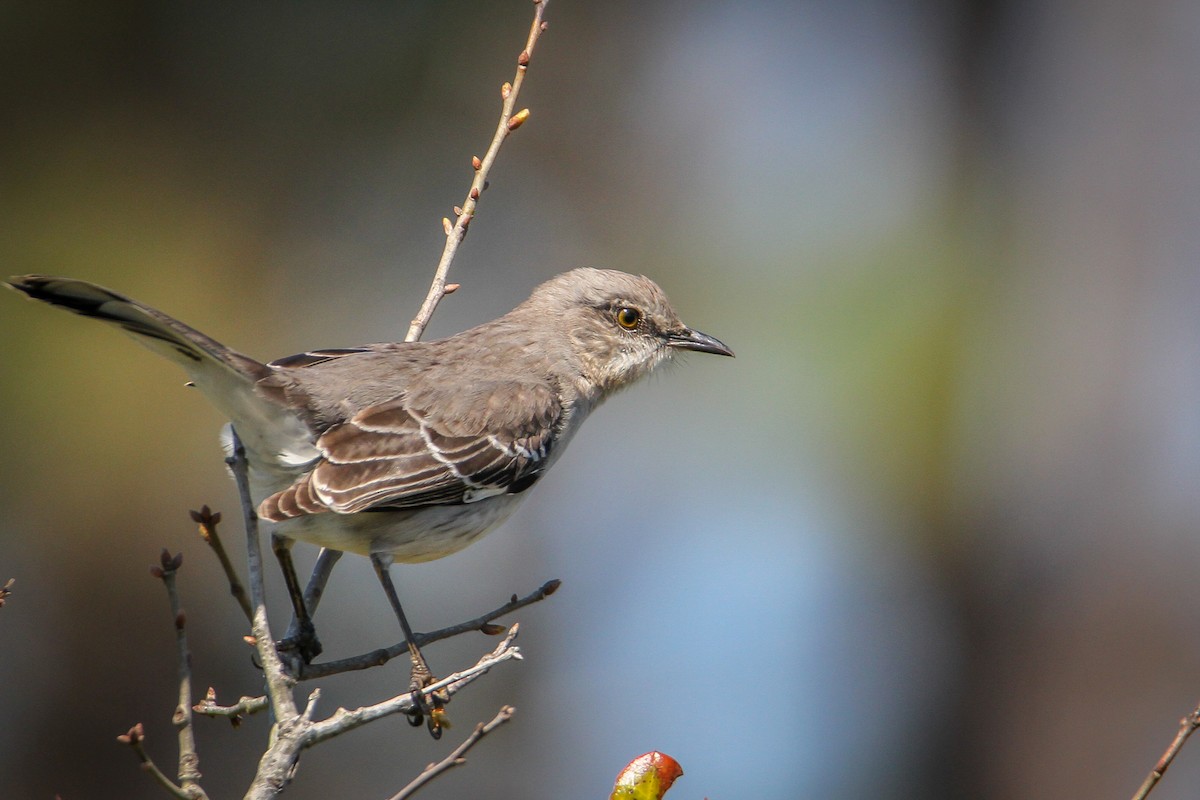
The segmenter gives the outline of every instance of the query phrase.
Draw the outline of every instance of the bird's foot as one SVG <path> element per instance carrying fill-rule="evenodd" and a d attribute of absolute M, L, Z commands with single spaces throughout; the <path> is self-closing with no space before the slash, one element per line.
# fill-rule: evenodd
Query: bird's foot
<path fill-rule="evenodd" d="M 323 648 L 316 634 L 315 628 L 310 620 L 301 621 L 298 632 L 293 636 L 278 641 L 276 647 L 282 656 L 299 657 L 304 664 L 309 664 L 322 652 Z"/>
<path fill-rule="evenodd" d="M 443 689 L 426 695 L 425 689 L 438 681 L 432 674 L 422 660 L 419 664 L 415 661 L 412 672 L 410 686 L 413 708 L 406 716 L 410 724 L 415 727 L 425 724 L 432 738 L 440 739 L 443 729 L 451 727 L 445 711 L 445 706 L 449 701 L 449 694 Z"/>

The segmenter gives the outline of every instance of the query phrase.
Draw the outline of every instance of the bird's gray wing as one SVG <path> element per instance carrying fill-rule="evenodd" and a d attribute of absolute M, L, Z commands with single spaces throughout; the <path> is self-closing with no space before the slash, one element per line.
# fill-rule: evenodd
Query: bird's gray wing
<path fill-rule="evenodd" d="M 539 383 L 501 382 L 475 385 L 452 396 L 432 389 L 421 394 L 408 393 L 364 409 L 323 433 L 315 444 L 321 455 L 313 468 L 289 487 L 261 502 L 260 516 L 276 521 L 329 511 L 343 513 L 474 502 L 494 495 L 523 491 L 541 476 L 564 414 L 553 387 Z"/>

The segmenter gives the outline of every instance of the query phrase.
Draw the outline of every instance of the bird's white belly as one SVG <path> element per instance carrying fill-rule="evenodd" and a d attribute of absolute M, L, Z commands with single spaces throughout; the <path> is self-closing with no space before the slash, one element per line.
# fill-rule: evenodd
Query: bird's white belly
<path fill-rule="evenodd" d="M 348 514 L 329 512 L 299 517 L 278 523 L 275 529 L 280 535 L 333 549 L 365 555 L 388 552 L 398 562 L 413 563 L 439 559 L 463 549 L 505 521 L 514 511 L 525 495 L 521 493 L 495 496 L 475 503 L 460 505 L 441 505 L 391 511 L 371 511 Z"/>

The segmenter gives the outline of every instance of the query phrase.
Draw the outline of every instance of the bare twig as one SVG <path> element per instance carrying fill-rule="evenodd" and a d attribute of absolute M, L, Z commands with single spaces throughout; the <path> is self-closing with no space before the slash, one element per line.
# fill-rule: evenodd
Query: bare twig
<path fill-rule="evenodd" d="M 482 159 L 475 157 L 471 160 L 475 171 L 467 197 L 461 206 L 455 208 L 456 219 L 452 225 L 448 218 L 443 220 L 446 242 L 428 294 L 417 315 L 412 321 L 405 340 L 410 342 L 419 340 L 441 299 L 458 286 L 451 284 L 448 288 L 446 278 L 451 264 L 473 218 L 478 200 L 487 185 L 487 177 L 505 139 L 529 118 L 528 108 L 515 112 L 517 98 L 536 44 L 540 35 L 546 28 L 543 18 L 547 0 L 534 0 L 535 10 L 534 18 L 524 50 L 518 56 L 516 74 L 511 84 L 505 83 L 501 89 L 502 109 L 498 124 L 490 146 Z"/>
<path fill-rule="evenodd" d="M 130 745 L 141 763 L 143 771 L 147 772 L 165 789 L 174 796 L 183 800 L 194 800 L 197 796 L 186 792 L 183 788 L 175 783 L 159 769 L 143 748 L 144 734 L 144 729 L 141 723 L 137 723 L 128 732 L 117 737 L 119 742 Z"/>
<path fill-rule="evenodd" d="M 1155 787 L 1185 743 L 1195 730 L 1200 727 L 1200 704 L 1181 720 L 1179 730 L 1143 783 L 1133 797 L 1133 800 L 1144 800 Z"/>
<path fill-rule="evenodd" d="M 429 765 L 411 782 L 390 798 L 390 800 L 406 800 L 424 785 L 452 768 L 466 763 L 465 754 L 479 741 L 493 730 L 511 719 L 515 711 L 514 707 L 506 705 L 502 707 L 494 718 L 487 723 L 479 723 L 467 738 L 443 760 Z"/>
<path fill-rule="evenodd" d="M 198 511 L 193 510 L 189 512 L 192 520 L 198 524 L 200 536 L 216 554 L 225 573 L 231 593 L 242 609 L 249 623 L 253 621 L 253 613 L 244 587 L 219 537 L 217 527 L 221 519 L 221 512 L 212 512 L 206 504 Z"/>
<path fill-rule="evenodd" d="M 548 582 L 521 599 L 514 595 L 509 602 L 475 619 L 427 633 L 416 633 L 415 638 L 418 647 L 423 647 L 431 643 L 470 631 L 479 631 L 496 636 L 504 631 L 502 627 L 489 625 L 493 620 L 539 601 L 552 594 L 559 588 L 562 582 L 556 579 Z M 402 641 L 391 646 L 344 659 L 301 666 L 297 680 L 311 680 L 352 671 L 366 669 L 383 664 L 395 657 L 409 654 L 407 642 Z"/>
<path fill-rule="evenodd" d="M 249 790 L 245 796 L 246 800 L 263 800 L 276 796 L 291 779 L 302 751 L 321 742 L 379 719 L 396 714 L 407 714 L 416 708 L 412 692 L 407 692 L 380 703 L 351 710 L 339 708 L 330 718 L 314 723 L 309 716 L 315 707 L 316 693 L 310 696 L 309 707 L 303 715 L 294 715 L 286 719 L 278 718 L 271 744 L 260 760 L 258 770 Z M 476 665 L 423 688 L 421 693 L 427 698 L 435 693 L 451 696 L 501 662 L 521 658 L 519 649 L 512 644 L 520 626 L 514 625 L 508 634 L 493 651 L 482 658 Z"/>
<path fill-rule="evenodd" d="M 231 428 L 232 450 L 226 461 L 234 476 L 243 510 L 247 541 L 248 582 L 252 609 L 252 633 L 267 683 L 267 693 L 277 720 L 281 721 L 293 718 L 298 714 L 291 688 L 294 683 L 284 667 L 271 634 L 266 610 L 262 558 L 255 506 L 251 497 L 248 480 L 248 466 L 245 450 L 235 430 Z"/>
<path fill-rule="evenodd" d="M 265 696 L 252 697 L 242 696 L 235 704 L 228 706 L 222 706 L 218 704 L 215 690 L 210 687 L 204 699 L 193 707 L 194 712 L 211 717 L 227 717 L 235 727 L 240 724 L 242 717 L 254 714 L 269 709 L 269 702 Z"/>
<path fill-rule="evenodd" d="M 339 709 L 329 718 L 313 725 L 307 747 L 378 719 L 400 713 L 407 713 L 414 708 L 412 693 L 406 693 L 382 702 L 353 710 Z M 519 631 L 519 625 L 514 624 L 505 637 L 492 652 L 481 658 L 474 666 L 446 677 L 420 690 L 426 698 L 443 693 L 452 696 L 495 666 L 510 659 L 521 659 L 520 650 L 512 644 Z"/>
<path fill-rule="evenodd" d="M 208 796 L 200 786 L 199 758 L 195 743 L 192 712 L 191 669 L 191 659 L 186 634 L 186 616 L 182 608 L 174 577 L 182 564 L 182 553 L 173 556 L 165 549 L 161 553 L 160 567 L 155 568 L 153 574 L 161 578 L 167 591 L 176 630 L 179 687 L 178 704 L 171 720 L 178 730 L 179 761 L 178 776 L 183 796 L 199 800 Z"/>
<path fill-rule="evenodd" d="M 207 795 L 200 785 L 199 758 L 195 743 L 191 709 L 191 674 L 190 655 L 185 631 L 186 615 L 182 609 L 175 581 L 176 574 L 182 563 L 182 554 L 171 555 L 165 548 L 161 553 L 160 564 L 151 568 L 152 575 L 162 580 L 167 592 L 175 626 L 178 662 L 179 698 L 172 721 L 178 730 L 179 759 L 177 784 L 163 773 L 144 750 L 144 727 L 140 722 L 117 738 L 121 742 L 130 745 L 141 762 L 143 770 L 150 774 L 159 784 L 174 796 L 186 800 L 207 800 Z"/>

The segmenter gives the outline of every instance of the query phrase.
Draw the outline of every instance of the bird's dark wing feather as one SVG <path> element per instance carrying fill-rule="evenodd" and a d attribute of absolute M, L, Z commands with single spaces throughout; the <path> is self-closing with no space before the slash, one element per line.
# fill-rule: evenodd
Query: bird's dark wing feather
<path fill-rule="evenodd" d="M 404 395 L 367 408 L 322 434 L 315 444 L 322 455 L 313 468 L 290 487 L 266 499 L 260 506 L 260 515 L 275 521 L 327 511 L 350 513 L 383 508 L 410 508 L 428 505 L 467 503 L 529 487 L 544 469 L 562 418 L 562 406 L 551 388 L 541 384 L 501 383 L 483 387 L 475 386 L 467 397 L 445 398 L 434 406 L 420 401 L 433 399 Z"/>
<path fill-rule="evenodd" d="M 328 362 L 345 356 L 371 352 L 371 348 L 365 347 L 355 347 L 353 348 L 333 348 L 306 352 L 280 358 L 270 362 L 268 366 L 278 368 L 304 368 Z"/>

